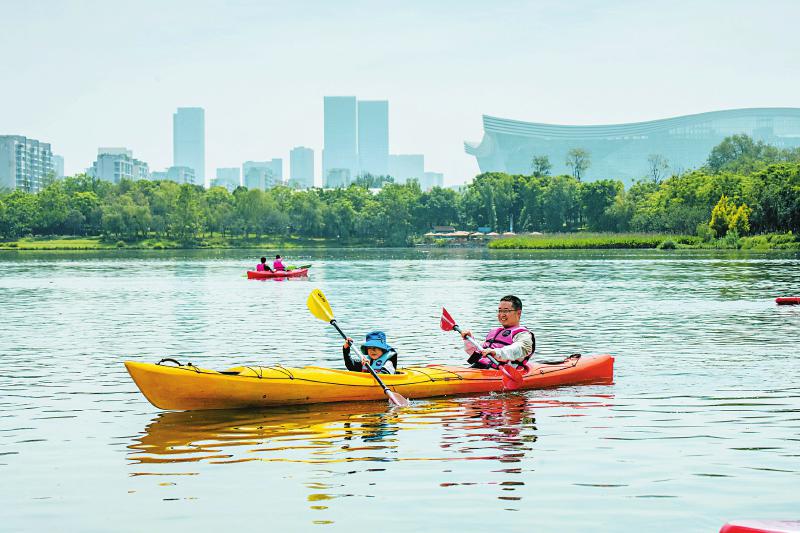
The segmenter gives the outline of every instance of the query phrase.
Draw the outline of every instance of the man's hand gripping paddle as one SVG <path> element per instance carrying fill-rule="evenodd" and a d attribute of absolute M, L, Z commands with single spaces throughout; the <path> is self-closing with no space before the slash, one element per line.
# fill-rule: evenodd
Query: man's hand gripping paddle
<path fill-rule="evenodd" d="M 515 390 L 524 384 L 524 379 L 518 370 L 509 364 L 500 364 L 490 355 L 485 356 L 494 364 L 498 366 L 502 374 L 502 380 L 504 388 L 508 390 Z M 440 325 L 441 329 L 445 331 L 450 331 L 454 330 L 460 334 L 461 330 L 447 310 L 443 307 Z M 466 340 L 472 344 L 481 353 L 484 348 L 471 336 L 467 336 Z"/>

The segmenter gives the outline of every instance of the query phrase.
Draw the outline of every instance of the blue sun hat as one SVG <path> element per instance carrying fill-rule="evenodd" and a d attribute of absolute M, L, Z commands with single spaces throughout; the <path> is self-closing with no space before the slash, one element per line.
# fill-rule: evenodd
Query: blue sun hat
<path fill-rule="evenodd" d="M 375 330 L 369 333 L 366 336 L 365 342 L 361 346 L 361 352 L 366 355 L 368 347 L 376 347 L 381 349 L 385 352 L 389 351 L 390 349 L 389 345 L 386 342 L 386 336 L 384 332 Z"/>

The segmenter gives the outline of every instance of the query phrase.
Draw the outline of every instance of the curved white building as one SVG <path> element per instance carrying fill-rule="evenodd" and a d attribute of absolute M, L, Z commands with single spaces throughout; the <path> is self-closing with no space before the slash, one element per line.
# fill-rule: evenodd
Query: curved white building
<path fill-rule="evenodd" d="M 705 162 L 712 148 L 728 136 L 743 133 L 769 144 L 784 148 L 800 146 L 800 108 L 749 108 L 717 111 L 628 124 L 578 126 L 525 122 L 483 115 L 484 137 L 480 143 L 465 142 L 465 152 L 476 157 L 482 172 L 498 171 L 516 174 L 530 174 L 532 157 L 547 155 L 553 167 L 552 174 L 567 174 L 571 171 L 566 165 L 567 152 L 574 148 L 582 148 L 590 153 L 590 166 L 583 176 L 587 180 L 606 178 L 620 179 L 628 183 L 649 174 L 648 157 L 655 154 L 665 157 L 672 171 L 682 171 L 700 166 Z"/>

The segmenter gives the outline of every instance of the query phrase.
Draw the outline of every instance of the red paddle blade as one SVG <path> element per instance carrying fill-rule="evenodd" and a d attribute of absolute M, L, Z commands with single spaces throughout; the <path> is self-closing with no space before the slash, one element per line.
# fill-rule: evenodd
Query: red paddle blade
<path fill-rule="evenodd" d="M 456 325 L 455 321 L 443 306 L 442 310 L 442 314 L 440 324 L 441 329 L 445 331 L 452 331 Z"/>
<path fill-rule="evenodd" d="M 503 375 L 502 378 L 504 387 L 508 390 L 514 390 L 520 387 L 524 384 L 524 379 L 521 373 L 516 369 L 507 364 L 500 365 L 500 369 Z"/>
<path fill-rule="evenodd" d="M 410 402 L 404 397 L 398 393 L 395 392 L 388 389 L 386 389 L 386 393 L 391 403 L 398 406 L 403 407 L 410 405 Z"/>

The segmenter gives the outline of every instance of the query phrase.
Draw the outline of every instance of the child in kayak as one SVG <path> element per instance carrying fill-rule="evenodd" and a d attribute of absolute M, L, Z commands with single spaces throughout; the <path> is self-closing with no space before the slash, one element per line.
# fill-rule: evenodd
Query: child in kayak
<path fill-rule="evenodd" d="M 395 349 L 390 346 L 386 343 L 386 336 L 384 332 L 380 331 L 372 331 L 366 335 L 365 342 L 361 345 L 360 349 L 363 355 L 351 355 L 351 347 L 353 343 L 353 339 L 348 337 L 343 345 L 343 355 L 345 364 L 348 370 L 355 371 L 368 372 L 366 366 L 368 362 L 374 371 L 378 373 L 395 374 L 397 370 L 397 361 L 398 355 Z"/>
<path fill-rule="evenodd" d="M 283 265 L 281 256 L 280 255 L 276 255 L 276 257 L 273 263 L 273 269 L 276 271 L 284 271 L 285 269 L 284 265 Z"/>
<path fill-rule="evenodd" d="M 262 257 L 260 258 L 260 262 L 257 266 L 255 270 L 260 272 L 267 271 L 271 272 L 272 270 L 266 263 L 266 257 Z"/>

